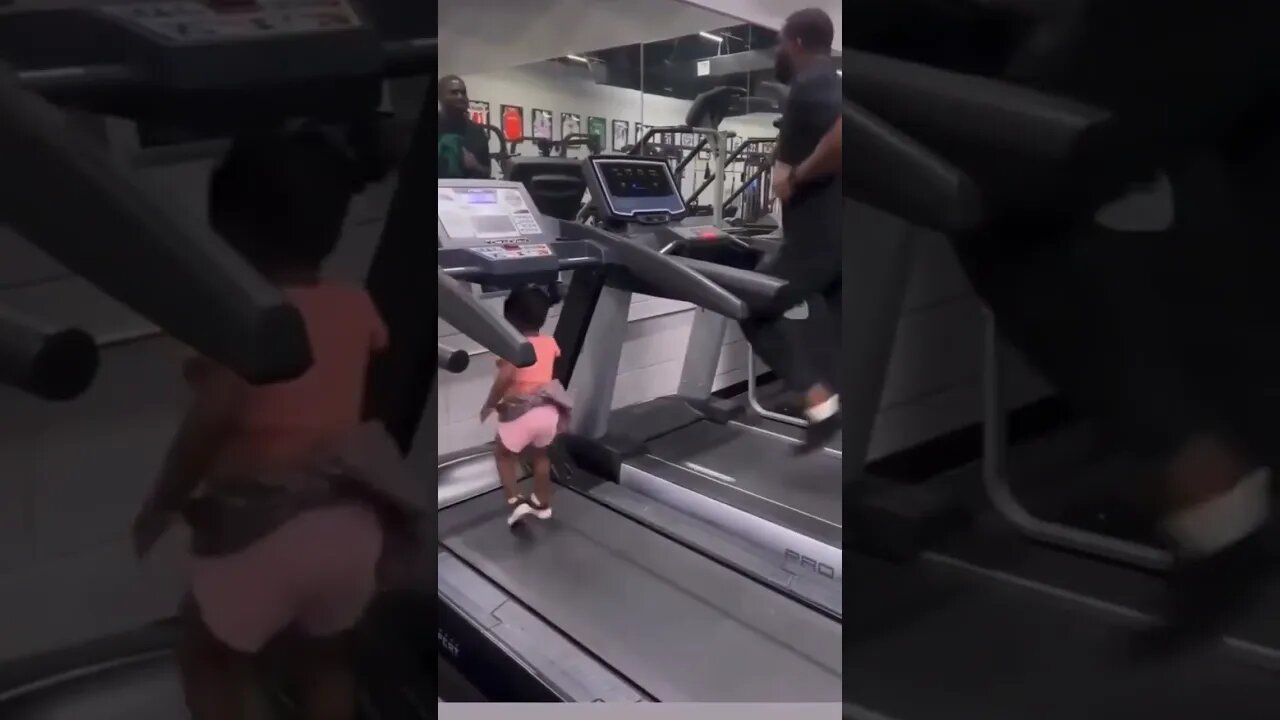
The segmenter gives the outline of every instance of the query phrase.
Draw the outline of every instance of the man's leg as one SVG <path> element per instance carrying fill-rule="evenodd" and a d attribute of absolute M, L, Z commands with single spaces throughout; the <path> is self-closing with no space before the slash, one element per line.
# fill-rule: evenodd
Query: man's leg
<path fill-rule="evenodd" d="M 840 429 L 839 398 L 830 382 L 829 354 L 823 351 L 839 333 L 839 327 L 831 328 L 831 313 L 811 310 L 805 320 L 788 319 L 785 314 L 803 303 L 821 302 L 822 293 L 832 286 L 831 273 L 814 269 L 813 254 L 804 254 L 807 248 L 800 246 L 788 252 L 785 248 L 772 274 L 788 283 L 776 304 L 741 323 L 743 333 L 755 352 L 781 377 L 788 388 L 804 395 L 805 417 L 809 421 L 805 441 L 798 448 L 802 453 L 819 449 Z M 819 342 L 810 342 L 820 332 L 826 336 Z M 823 331 L 814 331 L 815 322 Z"/>

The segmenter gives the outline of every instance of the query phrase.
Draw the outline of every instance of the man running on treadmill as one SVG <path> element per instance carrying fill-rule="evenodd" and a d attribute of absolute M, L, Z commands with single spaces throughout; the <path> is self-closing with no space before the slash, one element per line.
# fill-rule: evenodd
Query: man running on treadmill
<path fill-rule="evenodd" d="M 742 322 L 742 331 L 756 352 L 792 389 L 804 392 L 805 418 L 810 422 L 800 452 L 818 450 L 840 430 L 839 398 L 837 388 L 842 289 L 841 258 L 843 196 L 840 183 L 842 155 L 842 96 L 832 49 L 834 30 L 831 18 L 822 9 L 803 9 L 791 15 L 782 28 L 775 69 L 779 80 L 791 87 L 784 107 L 773 174 L 774 192 L 781 202 L 785 240 L 771 272 L 788 283 L 775 306 Z M 822 325 L 811 329 L 814 342 L 806 342 L 797 323 L 783 317 L 787 311 L 803 302 L 825 304 L 826 312 L 810 312 L 808 322 Z"/>
<path fill-rule="evenodd" d="M 471 120 L 469 113 L 469 98 L 465 82 L 457 75 L 448 75 L 439 81 L 438 166 L 438 178 L 454 178 L 487 179 L 491 177 L 491 168 L 488 131 Z"/>

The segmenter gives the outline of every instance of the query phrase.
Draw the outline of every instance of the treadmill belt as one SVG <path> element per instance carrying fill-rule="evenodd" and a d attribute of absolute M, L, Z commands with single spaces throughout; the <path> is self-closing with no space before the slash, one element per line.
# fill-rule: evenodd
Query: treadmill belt
<path fill-rule="evenodd" d="M 16 697 L 0 700 L 0 716 L 7 720 L 141 720 L 185 720 L 188 716 L 177 668 L 171 653 L 156 653 L 78 674 L 68 675 L 64 680 L 53 682 Z"/>
<path fill-rule="evenodd" d="M 838 526 L 842 524 L 842 459 L 824 451 L 802 456 L 793 455 L 793 444 L 736 424 L 723 425 L 707 421 L 701 421 L 648 442 L 650 454 L 694 470 L 701 467 L 732 479 L 734 489 L 756 495 Z"/>
<path fill-rule="evenodd" d="M 1220 645 L 1159 663 L 1137 664 L 1126 655 L 1129 624 L 1107 611 L 1031 589 L 980 578 L 962 569 L 931 563 L 917 566 L 912 573 L 866 561 L 851 570 L 876 592 L 855 594 L 845 622 L 848 701 L 893 720 L 1026 720 L 1130 720 L 1140 718 L 1263 720 L 1275 717 L 1280 704 L 1280 679 L 1275 672 Z"/>
<path fill-rule="evenodd" d="M 841 630 L 840 625 L 729 569 L 571 491 L 563 489 L 555 495 L 555 518 L 548 522 L 532 522 L 514 531 L 505 524 L 506 508 L 499 491 L 491 492 L 439 512 L 440 543 L 649 695 L 666 702 L 835 702 L 841 697 Z"/>

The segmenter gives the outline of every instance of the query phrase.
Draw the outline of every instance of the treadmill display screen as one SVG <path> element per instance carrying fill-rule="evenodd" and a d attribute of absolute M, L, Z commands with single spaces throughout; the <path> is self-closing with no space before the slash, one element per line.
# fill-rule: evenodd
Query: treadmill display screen
<path fill-rule="evenodd" d="M 629 220 L 646 215 L 661 215 L 680 216 L 686 212 L 686 207 L 669 168 L 664 161 L 632 158 L 592 158 L 590 162 L 604 196 L 603 209 L 615 219 Z"/>
<path fill-rule="evenodd" d="M 497 204 L 497 195 L 496 191 L 489 191 L 473 190 L 466 193 L 466 198 L 468 203 L 473 204 Z"/>
<path fill-rule="evenodd" d="M 602 175 L 610 193 L 616 198 L 646 198 L 671 196 L 676 193 L 669 176 L 654 164 L 648 163 L 642 165 L 627 165 L 619 164 L 602 167 Z"/>

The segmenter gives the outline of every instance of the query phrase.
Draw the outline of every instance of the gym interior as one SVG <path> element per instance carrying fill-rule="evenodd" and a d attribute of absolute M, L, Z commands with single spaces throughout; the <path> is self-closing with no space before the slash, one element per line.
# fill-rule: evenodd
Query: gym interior
<path fill-rule="evenodd" d="M 435 663 L 438 702 L 521 700 L 597 701 L 838 701 L 854 718 L 1132 718 L 1151 710 L 1172 717 L 1274 718 L 1280 627 L 1266 607 L 1238 621 L 1222 642 L 1165 665 L 1135 670 L 1114 652 L 1124 629 L 1150 621 L 1166 562 L 1150 518 L 1133 510 L 1132 461 L 1103 442 L 1051 385 L 1006 347 L 955 255 L 945 222 L 905 218 L 871 192 L 845 196 L 845 247 L 855 244 L 860 320 L 843 347 L 870 369 L 852 411 L 862 429 L 790 472 L 759 481 L 782 486 L 793 476 L 830 491 L 841 509 L 860 499 L 843 540 L 822 541 L 824 529 L 765 515 L 800 510 L 765 497 L 756 511 L 723 494 L 740 480 L 682 458 L 685 485 L 633 471 L 630 486 L 592 466 L 564 478 L 555 522 L 579 535 L 626 527 L 636 546 L 567 550 L 586 566 L 610 552 L 639 567 L 662 553 L 686 563 L 687 588 L 676 570 L 613 588 L 662 590 L 655 614 L 699 604 L 686 618 L 654 615 L 662 630 L 631 625 L 590 603 L 579 617 L 549 617 L 538 605 L 587 591 L 554 586 L 522 593 L 521 583 L 570 581 L 564 577 L 530 578 L 498 563 L 512 556 L 503 508 L 478 505 L 493 499 L 492 462 L 475 451 L 494 441 L 494 423 L 479 420 L 498 350 L 518 350 L 495 324 L 514 278 L 440 276 L 440 297 L 464 309 L 455 324 L 438 317 L 439 366 L 430 395 L 437 423 L 417 422 L 408 464 L 429 488 L 458 466 L 478 469 L 477 489 L 440 499 L 440 527 L 462 539 L 437 548 L 454 572 L 499 593 L 512 613 L 486 622 L 466 583 L 437 588 L 437 614 L 449 608 L 454 630 L 384 663 L 392 710 L 361 708 L 368 717 L 427 717 L 413 687 Z M 171 532 L 143 563 L 135 558 L 128 530 L 189 399 L 180 361 L 176 314 L 107 275 L 114 234 L 86 256 L 13 222 L 0 224 L 0 329 L 72 328 L 94 339 L 97 372 L 68 398 L 29 388 L 0 387 L 0 457 L 8 471 L 0 489 L 0 716 L 9 717 L 185 718 L 178 675 L 167 654 L 176 637 L 172 619 L 186 591 L 187 536 Z M 783 233 L 768 174 L 782 107 L 772 66 L 783 21 L 800 7 L 821 6 L 834 20 L 836 57 L 843 59 L 842 4 L 653 0 L 440 2 L 435 27 L 420 13 L 384 14 L 378 3 L 348 1 L 370 46 L 380 46 L 376 109 L 399 159 L 413 152 L 414 132 L 446 74 L 465 82 L 473 121 L 491 127 L 489 179 L 505 184 L 512 161 L 627 156 L 664 163 L 688 215 L 685 226 Z M 604 425 L 632 406 L 665 409 L 682 423 L 734 428 L 763 445 L 794 443 L 803 423 L 792 395 L 749 348 L 737 326 L 749 295 L 768 285 L 767 272 L 730 273 L 684 261 L 681 286 L 626 266 L 640 257 L 594 228 L 571 239 L 625 269 L 635 287 L 615 287 L 601 272 L 594 311 L 614 327 L 575 315 L 583 341 L 576 378 Z M 165 63 L 145 29 L 126 35 L 144 51 L 122 54 L 89 44 L 44 55 L 19 40 L 38 31 L 81 39 L 86 17 L 116 3 L 85 0 L 46 15 L 19 0 L 0 7 L 0 57 L 17 71 L 10 85 L 46 100 L 87 151 L 113 161 L 172 224 L 203 228 L 210 171 L 229 145 L 229 130 L 113 105 L 118 75 L 86 73 L 86 87 L 60 83 L 57 71 Z M 326 277 L 367 285 L 405 172 L 372 183 L 357 196 Z M 416 637 L 431 608 L 422 601 L 378 618 L 382 631 Z M 557 328 L 577 297 L 572 267 L 536 279 L 561 295 L 546 325 Z M 699 97 L 724 86 L 743 89 L 711 127 L 692 110 Z M 1158 189 L 1110 209 L 1120 220 L 1169 210 Z M 654 468 L 671 432 L 646 437 L 621 467 Z M 224 81 L 198 62 L 184 68 L 185 89 L 214 92 Z M 662 649 L 630 638 L 684 636 L 690 649 L 660 660 Z M 230 272 L 204 298 L 235 286 L 241 311 L 256 286 Z M 577 217 L 541 219 L 551 241 L 567 240 Z M 525 655 L 497 627 L 540 632 Z M 843 564 L 851 566 L 851 628 L 843 628 Z M 245 88 L 262 80 L 263 66 L 233 68 Z M 690 267 L 719 284 L 694 293 Z M 691 456 L 709 451 L 670 441 L 665 450 Z M 869 496 L 848 490 L 850 476 L 875 487 Z M 152 258 L 120 239 L 121 258 Z M 308 57 L 346 58 L 317 44 Z M 197 317 L 198 297 L 173 305 Z M 837 579 L 819 553 L 840 556 Z M 811 554 L 789 549 L 794 535 Z M 700 643 L 698 626 L 718 631 Z M 721 148 L 702 143 L 710 128 Z"/>

